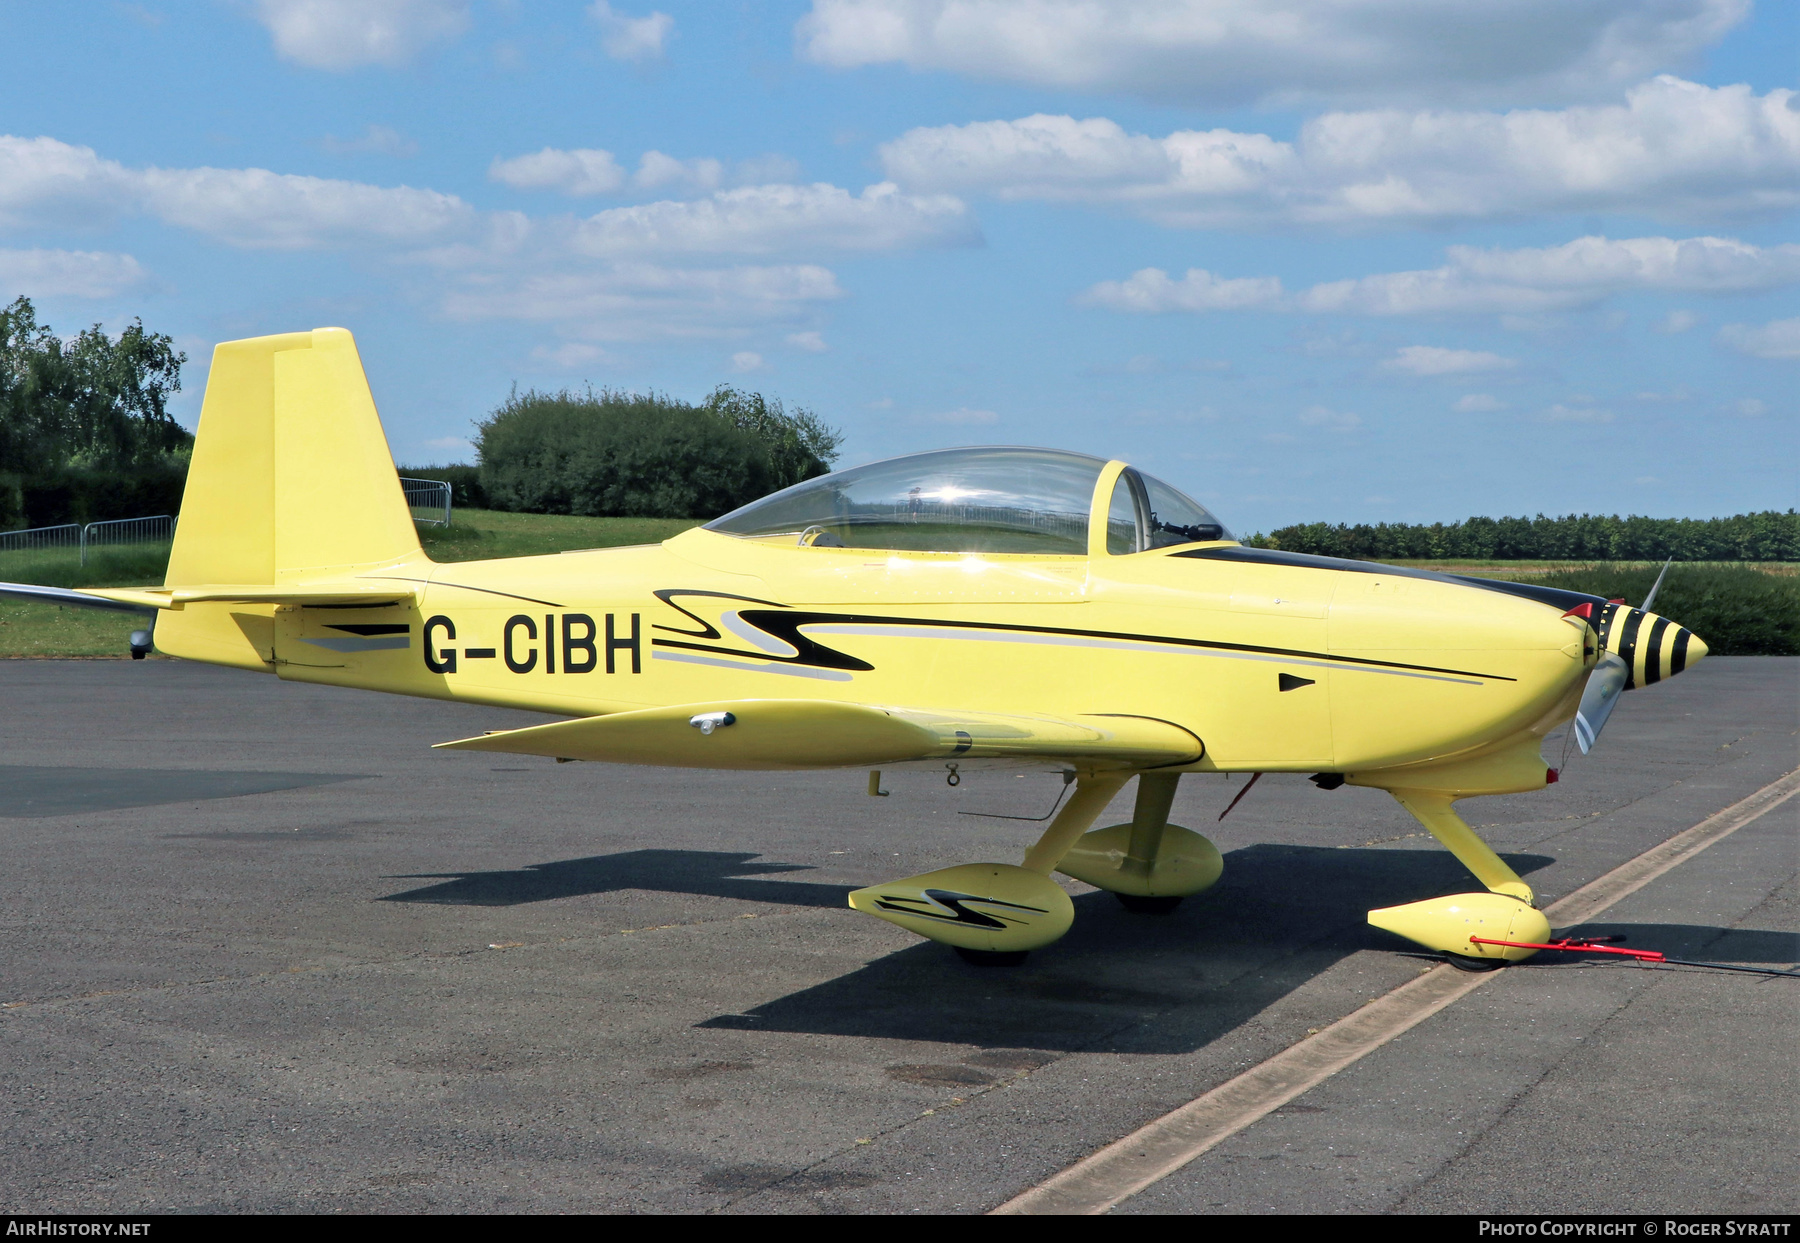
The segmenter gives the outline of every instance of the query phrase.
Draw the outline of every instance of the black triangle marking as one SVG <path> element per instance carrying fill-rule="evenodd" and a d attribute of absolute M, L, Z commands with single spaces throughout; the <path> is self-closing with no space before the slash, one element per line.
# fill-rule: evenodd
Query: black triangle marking
<path fill-rule="evenodd" d="M 1278 674 L 1278 685 L 1281 692 L 1291 691 L 1306 686 L 1314 685 L 1315 681 L 1283 672 Z"/>

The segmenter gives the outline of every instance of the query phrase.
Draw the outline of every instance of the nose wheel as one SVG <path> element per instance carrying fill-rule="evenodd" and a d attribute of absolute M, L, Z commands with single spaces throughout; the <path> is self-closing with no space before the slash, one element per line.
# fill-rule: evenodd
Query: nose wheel
<path fill-rule="evenodd" d="M 1498 970 L 1508 965 L 1508 960 L 1501 958 L 1480 958 L 1454 953 L 1446 953 L 1446 959 L 1453 968 L 1461 971 L 1473 973 L 1484 973 Z"/>

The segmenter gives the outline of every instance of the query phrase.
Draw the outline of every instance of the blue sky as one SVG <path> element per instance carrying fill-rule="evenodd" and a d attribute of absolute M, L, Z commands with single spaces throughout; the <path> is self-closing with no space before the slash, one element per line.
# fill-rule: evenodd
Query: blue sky
<path fill-rule="evenodd" d="M 180 414 L 192 426 L 214 341 L 330 324 L 355 331 L 396 457 L 404 463 L 467 459 L 470 425 L 518 386 L 653 388 L 696 400 L 724 381 L 810 407 L 848 432 L 843 463 L 960 443 L 1039 443 L 1125 458 L 1193 493 L 1244 532 L 1300 521 L 1449 521 L 1475 514 L 1590 511 L 1702 516 L 1798 503 L 1800 102 L 1800 6 L 1732 0 L 1471 0 L 1437 7 L 1396 0 L 833 0 L 785 3 L 503 3 L 496 0 L 152 0 L 0 10 L 0 299 L 26 294 L 60 332 L 140 317 L 190 354 Z"/>

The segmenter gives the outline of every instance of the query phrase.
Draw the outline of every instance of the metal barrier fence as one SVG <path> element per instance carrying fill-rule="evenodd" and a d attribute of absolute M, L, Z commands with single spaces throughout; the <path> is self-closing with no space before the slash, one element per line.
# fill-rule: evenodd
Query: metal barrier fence
<path fill-rule="evenodd" d="M 67 549 L 78 552 L 81 564 L 85 567 L 89 548 L 173 540 L 177 520 L 176 516 L 159 516 L 103 521 L 84 524 L 64 524 L 4 532 L 0 532 L 0 553 Z M 450 484 L 440 481 L 400 477 L 408 507 L 417 521 L 438 526 L 449 526 L 451 519 L 452 492 Z"/>
<path fill-rule="evenodd" d="M 177 519 L 169 514 L 150 517 L 103 521 L 85 524 L 65 524 L 0 533 L 0 552 L 39 551 L 58 549 L 78 550 L 81 565 L 86 566 L 89 547 L 172 541 Z"/>
<path fill-rule="evenodd" d="M 442 481 L 400 477 L 400 481 L 408 507 L 413 513 L 414 520 L 437 526 L 449 526 L 451 521 L 452 490 L 450 484 Z M 425 511 L 431 516 L 422 516 L 419 511 Z"/>
<path fill-rule="evenodd" d="M 61 548 L 74 549 L 80 547 L 82 527 L 78 524 L 64 524 L 52 526 L 4 532 L 0 532 L 0 552 L 37 551 Z"/>

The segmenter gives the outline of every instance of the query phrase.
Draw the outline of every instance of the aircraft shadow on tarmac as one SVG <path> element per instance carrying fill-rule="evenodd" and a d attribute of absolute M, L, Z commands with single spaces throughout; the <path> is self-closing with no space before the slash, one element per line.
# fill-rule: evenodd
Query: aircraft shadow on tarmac
<path fill-rule="evenodd" d="M 104 812 L 162 804 L 230 798 L 361 779 L 367 774 L 338 774 L 167 769 L 89 768 L 0 765 L 0 817 L 31 818 Z"/>
<path fill-rule="evenodd" d="M 968 968 L 942 946 L 926 943 L 885 956 L 862 969 L 737 1014 L 706 1019 L 700 1027 L 814 1033 L 1056 1051 L 1105 1049 L 1138 1053 L 1186 1053 L 1213 1042 L 1352 953 L 1378 945 L 1406 953 L 1407 944 L 1365 924 L 1369 909 L 1471 889 L 1470 876 L 1446 851 L 1336 848 L 1260 844 L 1227 853 L 1223 878 L 1214 888 L 1165 916 L 1131 915 L 1106 892 L 1076 897 L 1076 921 L 1070 935 L 1014 969 Z M 1523 875 L 1552 863 L 1547 856 L 1510 854 L 1505 860 Z"/>
<path fill-rule="evenodd" d="M 1598 921 L 1556 931 L 1560 934 L 1595 937 L 1619 936 L 1627 947 L 1658 950 L 1670 956 L 1745 965 L 1792 966 L 1800 962 L 1800 933 L 1752 929 L 1726 929 L 1709 925 L 1619 923 Z"/>
<path fill-rule="evenodd" d="M 391 895 L 382 901 L 451 905 L 508 906 L 630 889 L 693 894 L 797 906 L 845 908 L 851 885 L 749 879 L 760 875 L 812 870 L 810 865 L 758 861 L 756 852 L 645 849 L 527 866 L 516 870 L 399 876 L 387 879 L 432 879 L 444 882 Z"/>
<path fill-rule="evenodd" d="M 1015 969 L 971 969 L 940 944 L 924 943 L 890 954 L 858 970 L 756 1007 L 745 1014 L 719 1015 L 700 1027 L 847 1035 L 1054 1051 L 1102 1046 L 1146 1052 L 1186 1052 L 1211 1042 L 1353 952 L 1380 944 L 1404 953 L 1406 944 L 1366 925 L 1367 910 L 1473 888 L 1469 876 L 1447 852 L 1436 850 L 1331 848 L 1263 844 L 1229 852 L 1222 882 L 1168 916 L 1133 915 L 1104 892 L 1076 897 L 1077 918 L 1071 934 Z M 759 877 L 808 870 L 806 865 L 759 861 L 756 853 L 649 849 L 541 864 L 516 870 L 395 877 L 441 882 L 391 895 L 385 901 L 454 905 L 505 906 L 628 889 L 705 895 L 799 906 L 843 908 L 850 886 Z M 1553 861 L 1543 855 L 1509 855 L 1506 861 L 1525 875 Z M 1632 931 L 1633 942 L 1650 945 L 1649 932 Z"/>

